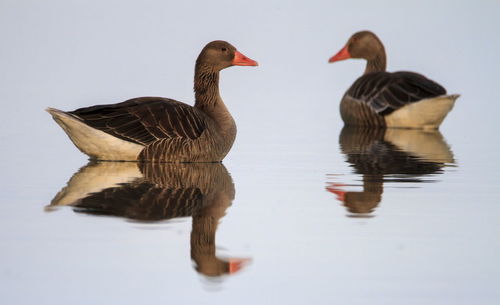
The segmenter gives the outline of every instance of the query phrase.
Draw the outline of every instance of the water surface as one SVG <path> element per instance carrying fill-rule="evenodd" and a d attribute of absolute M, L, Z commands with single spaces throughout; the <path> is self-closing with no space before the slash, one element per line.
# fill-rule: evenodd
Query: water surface
<path fill-rule="evenodd" d="M 4 304 L 477 304 L 497 304 L 500 297 L 499 237 L 500 232 L 499 145 L 498 97 L 500 40 L 497 35 L 499 6 L 496 2 L 425 1 L 413 4 L 395 1 L 371 2 L 286 3 L 279 1 L 236 2 L 154 1 L 132 3 L 55 1 L 5 1 L 0 4 L 0 21 L 4 47 L 0 48 L 0 95 L 3 117 L 0 121 L 1 169 L 0 224 L 0 294 Z M 204 43 L 223 38 L 260 64 L 258 68 L 234 67 L 221 72 L 221 94 L 239 127 L 236 143 L 222 164 L 140 165 L 134 163 L 90 162 L 79 152 L 43 109 L 48 106 L 69 110 L 96 104 L 119 102 L 135 96 L 166 96 L 193 104 L 192 81 L 194 61 Z M 363 62 L 354 60 L 328 65 L 326 60 L 341 47 L 353 32 L 364 29 L 374 30 L 386 45 L 389 70 L 414 70 L 440 82 L 450 92 L 462 95 L 439 131 L 343 129 L 337 106 L 345 90 L 363 72 Z"/>

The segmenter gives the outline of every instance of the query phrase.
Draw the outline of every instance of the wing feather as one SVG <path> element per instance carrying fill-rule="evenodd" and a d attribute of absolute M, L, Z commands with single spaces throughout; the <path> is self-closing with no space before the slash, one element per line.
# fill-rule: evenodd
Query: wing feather
<path fill-rule="evenodd" d="M 377 72 L 366 74 L 357 79 L 346 94 L 352 98 L 363 102 L 376 112 L 382 115 L 386 115 L 406 105 L 425 99 L 435 97 L 446 94 L 446 90 L 442 86 L 420 74 L 402 71 L 393 73 L 385 72 Z"/>
<path fill-rule="evenodd" d="M 102 105 L 78 109 L 70 113 L 80 118 L 83 122 L 92 127 L 98 129 L 118 138 L 143 145 L 147 145 L 161 139 L 176 139 L 193 140 L 199 137 L 207 127 L 207 123 L 205 114 L 193 107 L 183 103 L 170 99 L 155 97 L 143 97 L 129 100 L 118 104 Z"/>

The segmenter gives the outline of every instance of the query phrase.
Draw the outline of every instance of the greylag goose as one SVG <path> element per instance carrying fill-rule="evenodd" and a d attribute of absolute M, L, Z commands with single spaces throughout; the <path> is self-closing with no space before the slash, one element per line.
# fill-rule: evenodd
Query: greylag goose
<path fill-rule="evenodd" d="M 219 223 L 234 200 L 235 188 L 231 177 L 224 165 L 220 163 L 184 163 L 180 164 L 143 162 L 91 162 L 74 174 L 65 187 L 55 196 L 50 205 L 46 207 L 46 211 L 52 211 L 62 206 L 71 206 L 75 212 L 93 215 L 101 215 L 123 217 L 134 221 L 153 222 L 192 216 L 191 247 L 191 259 L 196 263 L 195 268 L 200 273 L 211 277 L 237 273 L 252 260 L 248 258 L 229 257 L 223 258 L 216 254 L 216 233 Z"/>
<path fill-rule="evenodd" d="M 378 206 L 381 201 L 385 182 L 400 183 L 415 183 L 435 181 L 437 175 L 443 173 L 445 168 L 454 164 L 453 153 L 438 130 L 401 129 L 373 128 L 366 126 L 344 126 L 339 137 L 340 148 L 355 173 L 362 176 L 362 191 L 344 191 L 342 183 L 329 182 L 326 189 L 335 194 L 353 216 L 366 217 Z"/>
<path fill-rule="evenodd" d="M 194 81 L 195 105 L 191 106 L 172 99 L 157 97 L 146 97 L 134 98 L 121 103 L 88 107 L 66 112 L 52 108 L 46 109 L 64 130 L 75 145 L 92 159 L 104 160 L 167 162 L 214 162 L 221 161 L 231 148 L 236 136 L 236 125 L 219 94 L 219 71 L 234 65 L 245 66 L 258 66 L 257 62 L 237 51 L 235 47 L 224 41 L 212 41 L 205 46 L 196 60 Z"/>
<path fill-rule="evenodd" d="M 352 35 L 345 46 L 336 54 L 329 59 L 330 63 L 351 58 L 360 58 L 368 60 L 364 74 L 356 80 L 344 95 L 340 104 L 340 110 L 343 121 L 348 125 L 383 126 L 389 127 L 437 129 L 454 105 L 455 101 L 460 95 L 447 95 L 445 90 L 442 86 L 420 74 L 404 71 L 390 73 L 386 71 L 386 56 L 385 49 L 381 41 L 374 33 L 367 31 L 361 31 Z"/>

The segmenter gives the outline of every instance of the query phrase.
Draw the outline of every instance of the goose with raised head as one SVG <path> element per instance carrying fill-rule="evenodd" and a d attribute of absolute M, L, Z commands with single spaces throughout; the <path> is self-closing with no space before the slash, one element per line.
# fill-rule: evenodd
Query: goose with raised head
<path fill-rule="evenodd" d="M 337 53 L 329 59 L 330 63 L 351 58 L 359 58 L 367 60 L 366 68 L 364 74 L 356 80 L 344 95 L 340 104 L 340 110 L 341 116 L 346 125 L 377 126 L 383 127 L 412 128 L 437 129 L 453 107 L 458 94 L 448 95 L 442 86 L 420 74 L 406 71 L 392 72 L 386 72 L 386 55 L 384 46 L 379 38 L 373 33 L 369 31 L 360 31 L 350 37 L 346 45 Z"/>
<path fill-rule="evenodd" d="M 236 125 L 219 93 L 219 71 L 234 65 L 245 66 L 258 66 L 257 62 L 245 56 L 229 43 L 224 41 L 212 41 L 205 46 L 196 60 L 194 81 L 195 105 L 191 106 L 175 100 L 161 97 L 146 97 L 134 98 L 121 103 L 88 107 L 66 112 L 52 108 L 46 109 L 63 129 L 75 145 L 92 159 L 101 160 L 167 162 L 220 162 L 231 149 L 236 136 Z"/>

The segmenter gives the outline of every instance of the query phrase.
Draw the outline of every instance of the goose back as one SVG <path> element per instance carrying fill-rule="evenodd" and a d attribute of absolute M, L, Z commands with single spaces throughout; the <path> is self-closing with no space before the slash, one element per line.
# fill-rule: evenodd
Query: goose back
<path fill-rule="evenodd" d="M 115 138 L 144 147 L 139 153 L 134 152 L 133 159 L 156 162 L 210 162 L 222 160 L 230 149 L 234 141 L 236 133 L 236 125 L 228 113 L 230 119 L 226 119 L 228 132 L 222 134 L 218 125 L 213 118 L 198 108 L 170 99 L 158 97 L 140 97 L 116 104 L 95 106 L 78 109 L 67 113 L 75 119 L 96 130 L 101 131 Z M 104 160 L 109 159 L 107 155 L 89 154 L 84 145 L 77 145 L 81 150 L 90 155 L 92 159 Z M 75 144 L 83 140 L 76 141 L 72 139 Z"/>
<path fill-rule="evenodd" d="M 378 114 L 383 115 L 387 115 L 400 108 L 409 104 L 422 100 L 446 94 L 446 90 L 442 86 L 420 74 L 412 72 L 403 71 L 391 73 L 385 72 L 375 72 L 363 75 L 356 80 L 345 94 L 351 98 L 363 101 Z"/>
<path fill-rule="evenodd" d="M 354 125 L 387 126 L 384 117 L 403 107 L 422 100 L 445 95 L 446 91 L 442 86 L 420 74 L 416 73 L 403 71 L 391 73 L 383 71 L 365 74 L 358 78 L 346 92 L 341 103 L 341 113 L 342 117 L 347 124 Z"/>
<path fill-rule="evenodd" d="M 200 111 L 186 104 L 170 99 L 158 97 L 142 97 L 128 100 L 121 103 L 106 105 L 101 105 L 83 108 L 68 112 L 81 119 L 87 125 L 121 139 L 143 145 L 147 145 L 163 138 L 180 138 L 188 140 L 193 140 L 200 137 L 203 132 L 207 127 L 205 115 Z"/>

